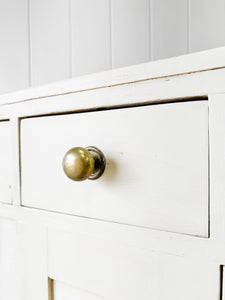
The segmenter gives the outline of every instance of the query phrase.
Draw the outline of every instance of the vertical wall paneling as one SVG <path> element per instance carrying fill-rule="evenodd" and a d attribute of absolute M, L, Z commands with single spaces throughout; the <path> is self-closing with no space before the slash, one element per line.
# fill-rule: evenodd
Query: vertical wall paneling
<path fill-rule="evenodd" d="M 70 9 L 69 0 L 30 0 L 30 24 L 31 70 L 31 81 L 32 85 L 40 85 L 46 83 L 63 79 L 70 77 Z"/>
<path fill-rule="evenodd" d="M 112 39 L 112 56 L 113 68 L 121 67 L 145 62 L 149 61 L 150 54 L 149 43 L 150 38 L 149 31 L 149 0 L 111 0 Z"/>
<path fill-rule="evenodd" d="M 225 45 L 225 0 L 190 0 L 190 34 L 191 52 L 199 51 L 211 48 L 213 48 Z"/>
<path fill-rule="evenodd" d="M 188 0 L 151 0 L 151 14 L 152 18 L 151 22 L 152 28 L 152 55 L 153 60 L 169 57 L 175 56 L 183 54 L 188 53 Z"/>
<path fill-rule="evenodd" d="M 110 0 L 71 0 L 71 35 L 72 39 L 71 43 L 72 47 L 72 75 L 75 76 L 107 70 L 111 68 L 111 63 L 110 20 Z"/>
<path fill-rule="evenodd" d="M 34 86 L 78 76 L 106 70 L 184 54 L 218 47 L 225 45 L 225 0 L 19 0 L 0 0 L 0 37 L 1 41 L 0 54 L 0 94 L 26 88 L 30 85 Z"/>
<path fill-rule="evenodd" d="M 27 88 L 29 84 L 29 71 L 28 38 L 28 7 L 27 0 L 0 0 L 0 38 L 1 42 L 0 51 L 0 94 L 5 93 L 20 89 Z"/>

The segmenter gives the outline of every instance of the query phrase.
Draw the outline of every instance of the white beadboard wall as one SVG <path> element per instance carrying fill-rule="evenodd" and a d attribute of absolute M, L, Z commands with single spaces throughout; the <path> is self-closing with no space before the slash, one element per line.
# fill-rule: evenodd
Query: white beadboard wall
<path fill-rule="evenodd" d="M 19 0 L 0 0 L 0 94 L 5 93 L 72 77 L 145 62 L 221 46 L 225 46 L 225 0 Z"/>

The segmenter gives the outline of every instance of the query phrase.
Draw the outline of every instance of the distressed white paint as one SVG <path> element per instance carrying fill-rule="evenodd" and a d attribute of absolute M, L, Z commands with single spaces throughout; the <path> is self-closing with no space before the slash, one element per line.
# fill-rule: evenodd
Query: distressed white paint
<path fill-rule="evenodd" d="M 101 240 L 90 236 L 60 231 L 49 231 L 49 271 L 50 277 L 62 282 L 66 282 L 70 285 L 90 293 L 89 298 L 91 300 L 91 293 L 99 296 L 98 300 L 105 299 L 132 300 L 144 299 L 143 300 L 155 299 L 160 300 L 168 299 L 169 300 L 180 299 L 181 296 L 183 300 L 198 299 L 217 300 L 219 288 L 219 269 L 217 265 L 193 261 L 174 256 L 160 255 L 153 253 L 149 253 L 147 258 L 135 253 L 132 248 L 124 247 L 123 242 L 119 245 L 111 241 Z M 69 297 L 65 299 L 71 300 L 72 295 L 76 295 L 75 291 L 69 291 Z M 68 292 L 65 286 L 65 292 L 60 291 L 58 292 L 64 295 Z M 59 296 L 58 299 L 56 294 L 56 299 L 61 300 L 65 298 Z M 56 292 L 57 294 L 57 283 L 56 285 Z"/>
<path fill-rule="evenodd" d="M 99 89 L 111 86 L 115 88 L 117 85 L 128 84 L 123 88 L 128 91 L 121 96 L 121 90 L 117 95 L 113 95 L 112 100 L 114 105 L 121 103 L 125 97 L 131 101 L 136 101 L 140 102 L 140 98 L 134 99 L 134 85 L 132 85 L 133 94 L 129 93 L 130 88 L 129 84 L 136 82 L 139 86 L 143 80 L 143 84 L 147 83 L 147 88 L 141 88 L 142 92 L 148 91 L 144 97 L 150 99 L 148 94 L 150 93 L 152 99 L 165 99 L 168 94 L 168 90 L 162 97 L 163 90 L 155 88 L 158 82 L 170 85 L 174 91 L 175 81 L 185 79 L 188 85 L 181 84 L 177 88 L 176 93 L 170 93 L 170 97 L 193 96 L 199 96 L 220 91 L 225 91 L 223 82 L 225 47 L 215 49 L 191 54 L 163 60 L 136 65 L 89 75 L 49 84 L 42 86 L 24 90 L 0 96 L 0 104 L 20 102 L 27 100 L 36 100 L 49 97 L 63 95 L 63 101 L 64 109 L 67 102 L 64 99 L 72 96 L 73 101 L 73 109 L 78 109 L 80 103 L 75 99 L 85 93 L 78 93 L 82 91 L 88 91 L 92 89 Z M 101 101 L 93 102 L 93 90 L 92 92 L 91 107 L 99 106 L 104 102 L 105 105 L 109 104 L 108 94 L 105 98 L 101 97 Z M 200 71 L 205 71 L 213 69 L 216 71 L 208 73 L 207 72 L 197 73 Z M 204 84 L 205 78 L 209 78 L 207 86 Z M 184 76 L 174 77 L 171 75 L 182 75 Z M 81 101 L 83 107 L 86 103 L 85 101 Z M 187 78 L 186 73 L 192 73 Z M 110 89 L 102 89 L 106 92 Z M 170 78 L 164 78 L 170 76 Z M 152 79 L 158 79 L 157 81 Z"/>
<path fill-rule="evenodd" d="M 22 120 L 21 127 L 22 205 L 30 207 L 34 207 L 71 214 L 122 223 L 203 236 L 208 236 L 208 109 L 207 100 L 198 102 L 176 103 L 132 108 L 101 112 L 29 119 Z M 62 159 L 66 152 L 73 147 L 85 147 L 89 145 L 96 146 L 104 152 L 107 164 L 105 173 L 98 181 L 74 182 L 68 179 L 65 175 L 62 168 Z"/>
<path fill-rule="evenodd" d="M 47 263 L 47 229 L 40 225 L 34 225 L 23 222 L 21 219 L 16 228 L 18 236 L 18 246 L 17 250 L 18 254 L 18 264 L 20 272 L 20 276 L 18 276 L 17 281 L 19 291 L 18 296 L 19 300 L 41 300 L 52 300 L 48 298 L 48 286 Z"/>
<path fill-rule="evenodd" d="M 71 286 L 58 281 L 54 281 L 54 300 L 72 300 L 76 299 L 83 300 L 103 300 L 106 298 L 104 297 L 100 297 L 96 295 L 85 290 L 82 290 L 72 287 Z"/>
<path fill-rule="evenodd" d="M 224 237 L 225 219 L 221 216 L 224 209 L 224 203 L 223 199 L 225 195 L 224 187 L 223 184 L 225 176 L 224 171 L 225 166 L 224 149 L 225 145 L 224 130 L 225 122 L 224 118 L 225 110 L 225 94 L 219 94 L 213 96 L 209 98 L 209 103 L 210 111 L 209 109 L 210 137 L 210 160 L 211 164 L 210 171 L 210 176 L 211 186 L 210 195 L 211 211 L 214 212 L 216 207 L 219 207 L 218 215 L 212 214 L 211 221 L 211 233 L 214 237 L 218 235 L 219 229 L 221 233 L 219 237 L 222 242 L 225 238 Z"/>
<path fill-rule="evenodd" d="M 0 152 L 0 202 L 10 204 L 12 203 L 12 191 L 13 187 L 12 184 L 12 176 L 14 169 L 13 170 L 12 155 L 12 142 L 11 123 L 8 121 L 4 121 L 0 122 L 0 142 L 1 140 Z"/>
<path fill-rule="evenodd" d="M 35 299 L 52 300 L 48 295 L 48 282 L 52 283 L 56 293 L 55 300 L 71 300 L 75 297 L 89 297 L 137 300 L 141 299 L 205 299 L 213 300 L 221 299 L 220 288 L 220 277 L 221 265 L 225 265 L 225 234 L 224 217 L 225 211 L 224 192 L 224 133 L 225 93 L 224 80 L 225 72 L 224 61 L 225 49 L 220 49 L 186 57 L 151 63 L 140 66 L 88 76 L 84 78 L 30 90 L 1 97 L 0 120 L 10 119 L 12 135 L 11 143 L 14 164 L 13 194 L 15 198 L 12 205 L 0 203 L 0 267 L 0 277 L 3 270 L 0 284 L 5 284 L 0 294 L 4 292 L 11 299 L 26 300 Z M 41 122 L 45 119 L 69 120 L 72 115 L 77 117 L 116 113 L 120 114 L 124 111 L 138 111 L 170 106 L 175 109 L 180 105 L 187 111 L 190 103 L 197 107 L 199 102 L 203 106 L 207 101 L 200 101 L 195 97 L 208 98 L 209 120 L 209 153 L 210 175 L 209 181 L 210 193 L 210 238 L 175 233 L 163 230 L 155 230 L 70 215 L 21 206 L 20 199 L 21 188 L 20 183 L 20 172 L 23 168 L 23 160 L 20 165 L 19 137 L 19 119 L 25 117 L 40 116 L 36 119 Z M 80 114 L 81 110 L 95 110 L 96 107 L 105 109 L 109 106 L 115 110 L 100 112 L 92 112 Z M 192 102 L 165 104 L 169 99 L 178 102 L 191 97 Z M 44 114 L 55 114 L 55 112 L 63 113 L 70 112 L 61 116 L 40 117 Z M 169 115 L 167 114 L 155 131 L 163 128 Z M 138 107 L 117 110 L 118 106 L 125 107 L 134 105 Z M 194 143 L 191 137 L 195 137 L 198 131 L 194 130 L 188 138 Z M 193 128 L 200 126 L 193 117 Z M 174 141 L 174 130 L 167 135 Z M 149 103 L 148 107 L 139 108 L 142 103 Z M 42 150 L 47 152 L 48 139 Z M 186 119 L 182 118 L 181 123 L 185 125 Z M 121 127 L 126 125 L 124 117 Z M 138 133 L 132 137 L 138 140 Z M 46 173 L 44 166 L 41 176 Z M 159 141 L 165 140 L 165 134 L 161 140 L 159 136 Z M 198 149 L 200 141 L 195 142 Z M 159 105 L 149 106 L 155 102 Z M 63 145 L 64 137 L 60 140 Z M 40 182 L 41 175 L 36 181 Z M 22 148 L 24 143 L 20 139 Z M 182 145 L 187 146 L 185 140 Z M 77 132 L 73 131 L 70 137 Z M 53 151 L 50 156 L 56 155 Z M 91 201 L 88 196 L 86 201 Z M 137 207 L 141 203 L 137 201 Z M 182 129 L 177 126 L 176 130 Z M 198 112 L 194 110 L 193 115 Z M 33 120 L 29 119 L 22 122 Z"/>
<path fill-rule="evenodd" d="M 18 271 L 17 267 L 18 255 L 17 257 L 18 252 L 18 248 L 17 227 L 16 223 L 12 220 L 8 219 L 0 218 L 0 299 L 11 299 L 18 300 L 18 292 L 17 288 L 18 288 L 17 282 L 18 278 L 17 277 Z"/>

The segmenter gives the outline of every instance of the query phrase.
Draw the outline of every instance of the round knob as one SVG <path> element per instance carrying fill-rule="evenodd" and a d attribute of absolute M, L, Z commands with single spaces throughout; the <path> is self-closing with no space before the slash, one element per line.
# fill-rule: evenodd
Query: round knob
<path fill-rule="evenodd" d="M 66 175 L 71 179 L 75 181 L 82 181 L 88 178 L 94 180 L 100 177 L 103 173 L 105 169 L 105 159 L 104 155 L 98 148 L 91 146 L 84 148 L 80 147 L 76 147 L 69 150 L 65 155 L 63 159 L 63 168 Z"/>

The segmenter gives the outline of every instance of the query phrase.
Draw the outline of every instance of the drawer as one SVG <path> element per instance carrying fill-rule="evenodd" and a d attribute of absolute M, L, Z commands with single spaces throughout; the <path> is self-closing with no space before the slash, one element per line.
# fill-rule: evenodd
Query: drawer
<path fill-rule="evenodd" d="M 1 143 L 0 150 L 0 202 L 3 203 L 11 204 L 12 202 L 12 141 L 10 121 L 0 121 L 0 145 Z"/>
<path fill-rule="evenodd" d="M 150 228 L 201 236 L 208 236 L 208 101 L 189 101 L 145 106 L 92 112 L 30 118 L 21 120 L 21 160 L 22 202 L 24 206 L 37 208 L 80 216 Z M 106 158 L 106 168 L 104 173 L 98 180 L 88 180 L 77 182 L 70 180 L 64 173 L 62 166 L 62 161 L 65 154 L 69 149 L 78 146 L 96 146 L 103 152 Z"/>

